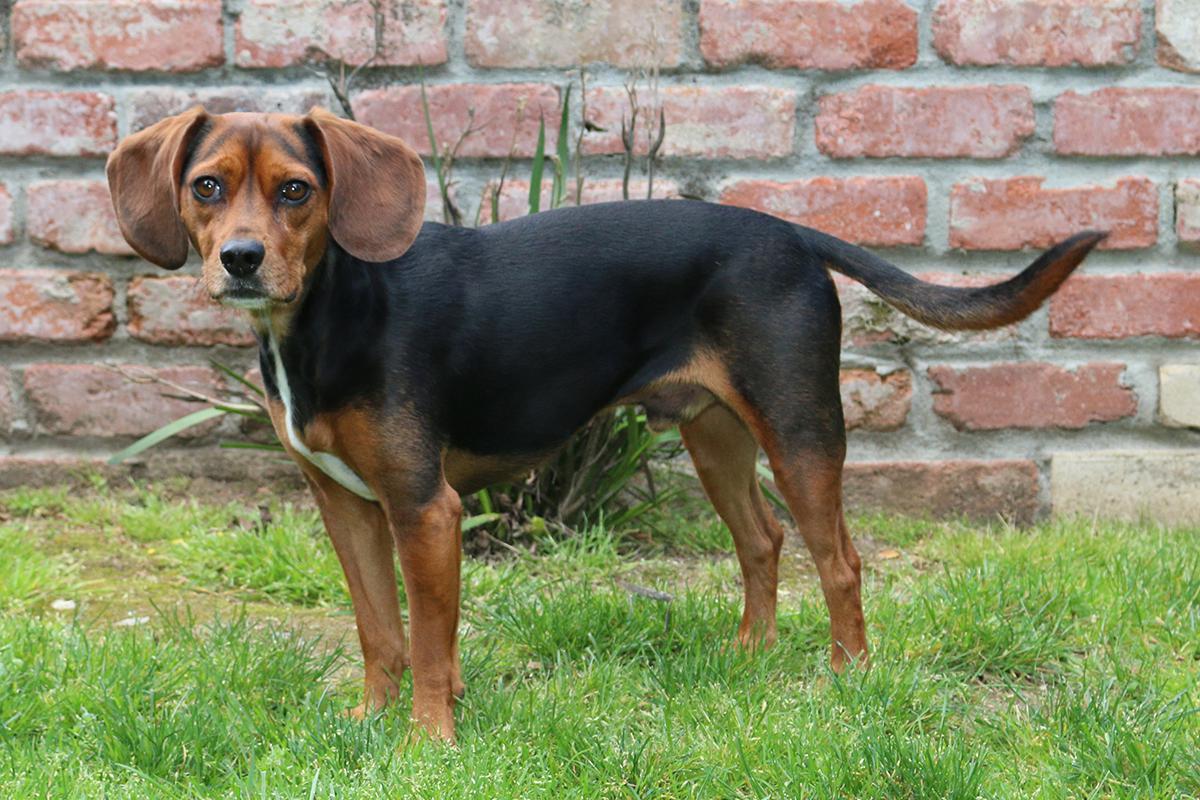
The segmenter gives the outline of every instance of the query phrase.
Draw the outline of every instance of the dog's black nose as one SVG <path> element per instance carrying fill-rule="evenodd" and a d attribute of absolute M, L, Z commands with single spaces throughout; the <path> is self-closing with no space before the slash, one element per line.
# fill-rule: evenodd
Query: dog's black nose
<path fill-rule="evenodd" d="M 254 273 L 262 263 L 265 253 L 264 245 L 260 242 L 255 240 L 232 240 L 225 243 L 220 250 L 220 259 L 226 270 L 232 276 L 242 278 L 247 277 Z"/>

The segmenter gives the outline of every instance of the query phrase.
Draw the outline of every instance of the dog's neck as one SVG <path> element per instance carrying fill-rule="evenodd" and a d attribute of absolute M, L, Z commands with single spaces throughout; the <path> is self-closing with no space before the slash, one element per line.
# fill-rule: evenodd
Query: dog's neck
<path fill-rule="evenodd" d="M 376 501 L 377 497 L 361 478 L 339 457 L 331 453 L 315 451 L 309 448 L 296 428 L 296 418 L 294 396 L 291 383 L 281 352 L 281 341 L 286 338 L 296 317 L 294 308 L 284 311 L 263 310 L 253 313 L 253 322 L 266 358 L 269 362 L 276 390 L 282 404 L 284 417 L 283 424 L 285 436 L 290 447 L 323 473 L 349 491 L 369 501 Z M 321 268 L 328 269 L 330 258 L 328 254 Z"/>

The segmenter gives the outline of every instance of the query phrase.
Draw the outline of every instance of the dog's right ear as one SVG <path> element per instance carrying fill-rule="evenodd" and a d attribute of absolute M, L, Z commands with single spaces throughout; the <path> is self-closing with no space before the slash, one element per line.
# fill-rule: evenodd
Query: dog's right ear
<path fill-rule="evenodd" d="M 126 240 L 137 253 L 149 261 L 167 269 L 177 269 L 185 263 L 188 253 L 188 237 L 180 216 L 179 194 L 183 168 L 189 145 L 196 133 L 210 119 L 202 107 L 198 106 L 179 115 L 170 117 L 124 139 L 108 158 L 106 172 L 118 223 Z"/>

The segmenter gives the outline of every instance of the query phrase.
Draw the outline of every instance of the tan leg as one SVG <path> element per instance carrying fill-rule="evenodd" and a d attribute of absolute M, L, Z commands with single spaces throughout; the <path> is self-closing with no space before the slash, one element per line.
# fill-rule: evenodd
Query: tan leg
<path fill-rule="evenodd" d="M 463 689 L 457 655 L 457 631 L 459 610 L 461 554 L 461 501 L 452 488 L 444 484 L 438 494 L 421 508 L 415 510 L 395 508 L 389 510 L 408 599 L 412 640 L 411 661 L 413 684 L 413 719 L 430 734 L 449 741 L 454 739 L 453 711 L 456 697 Z"/>
<path fill-rule="evenodd" d="M 738 643 L 749 647 L 760 643 L 768 647 L 776 641 L 776 611 L 779 555 L 783 539 L 783 530 L 769 508 L 759 486 L 755 472 L 758 447 L 749 430 L 731 411 L 721 405 L 712 405 L 692 421 L 681 426 L 681 433 L 706 493 L 716 510 L 731 532 L 742 571 L 745 594 L 744 612 L 738 632 Z"/>
<path fill-rule="evenodd" d="M 345 574 L 352 599 L 365 668 L 364 702 L 350 711 L 351 715 L 360 718 L 383 707 L 398 694 L 397 683 L 408 664 L 407 645 L 398 601 L 392 537 L 384 513 L 379 505 L 362 499 L 338 485 L 323 474 L 309 468 L 306 475 L 318 503 L 325 525 Z"/>
<path fill-rule="evenodd" d="M 849 537 L 842 511 L 841 492 L 842 460 L 825 454 L 790 454 L 785 458 L 768 451 L 777 484 L 787 502 L 799 530 L 815 562 L 830 615 L 832 645 L 831 664 L 839 672 L 851 661 L 863 663 L 867 656 L 867 645 L 861 599 L 861 561 Z"/>

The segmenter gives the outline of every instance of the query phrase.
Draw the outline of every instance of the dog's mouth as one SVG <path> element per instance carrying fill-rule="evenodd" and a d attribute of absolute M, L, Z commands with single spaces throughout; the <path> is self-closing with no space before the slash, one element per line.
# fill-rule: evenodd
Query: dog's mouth
<path fill-rule="evenodd" d="M 219 303 L 228 307 L 237 308 L 245 310 L 261 310 L 288 305 L 296 300 L 296 292 L 283 297 L 274 297 L 258 286 L 242 284 L 238 285 L 228 286 L 218 294 L 213 295 L 213 299 Z"/>

